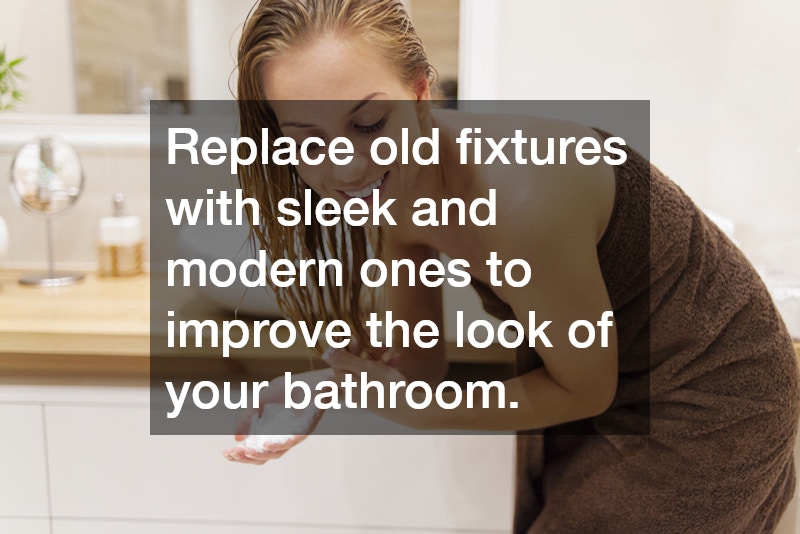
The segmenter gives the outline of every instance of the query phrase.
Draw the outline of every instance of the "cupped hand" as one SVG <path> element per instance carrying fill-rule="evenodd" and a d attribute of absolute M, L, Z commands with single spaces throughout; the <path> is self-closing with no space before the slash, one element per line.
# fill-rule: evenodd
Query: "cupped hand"
<path fill-rule="evenodd" d="M 306 413 L 304 419 L 306 424 L 299 427 L 294 435 L 284 436 L 284 441 L 277 443 L 270 443 L 265 447 L 254 447 L 246 441 L 251 432 L 251 427 L 268 406 L 280 406 L 279 410 L 284 410 L 285 396 L 285 381 L 283 376 L 270 380 L 270 386 L 262 390 L 259 399 L 259 407 L 242 410 L 236 419 L 234 439 L 239 443 L 223 451 L 223 456 L 230 461 L 259 465 L 280 457 L 305 439 L 314 429 L 322 414 L 312 403 L 305 409 Z M 313 389 L 319 381 L 332 378 L 334 373 L 329 369 L 322 369 L 297 375 Z"/>
<path fill-rule="evenodd" d="M 312 401 L 304 410 L 303 425 L 299 426 L 295 434 L 286 436 L 279 442 L 270 439 L 263 447 L 253 447 L 252 440 L 248 440 L 249 435 L 259 433 L 251 430 L 253 424 L 262 414 L 267 406 L 280 406 L 280 410 L 284 410 L 285 381 L 283 376 L 270 381 L 270 386 L 262 391 L 260 397 L 260 407 L 242 410 L 236 421 L 234 437 L 238 444 L 223 451 L 223 456 L 230 461 L 259 465 L 278 458 L 303 441 L 313 432 L 324 411 L 316 408 Z M 382 354 L 385 364 L 378 360 L 366 359 L 362 357 L 363 352 L 356 342 L 347 349 L 328 350 L 323 357 L 332 367 L 296 375 L 314 391 L 318 382 L 332 380 L 340 382 L 347 371 L 356 373 L 361 370 L 369 371 L 370 378 L 388 382 L 403 379 L 402 375 L 392 367 L 399 359 L 388 353 Z"/>
<path fill-rule="evenodd" d="M 236 446 L 223 450 L 223 456 L 228 460 L 247 464 L 262 465 L 270 460 L 278 459 L 295 446 L 305 440 L 308 435 L 312 433 L 322 415 L 322 411 L 310 404 L 303 412 L 302 417 L 298 418 L 299 426 L 292 429 L 296 433 L 291 435 L 271 436 L 264 436 L 262 441 L 258 439 L 258 429 L 251 430 L 255 425 L 256 420 L 263 415 L 257 409 L 248 410 L 238 418 L 235 439 L 239 442 Z M 263 410 L 268 413 L 263 417 L 269 417 L 275 410 Z M 282 404 L 276 406 L 276 410 L 287 410 Z"/>

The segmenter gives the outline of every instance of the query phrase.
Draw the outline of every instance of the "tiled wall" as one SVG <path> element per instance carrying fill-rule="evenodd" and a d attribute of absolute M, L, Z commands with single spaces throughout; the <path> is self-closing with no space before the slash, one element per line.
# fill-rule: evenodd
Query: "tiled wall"
<path fill-rule="evenodd" d="M 96 261 L 97 228 L 99 219 L 112 214 L 112 196 L 119 191 L 127 196 L 128 214 L 141 216 L 145 231 L 149 233 L 149 122 L 145 116 L 61 116 L 4 114 L 0 119 L 0 183 L 7 184 L 12 160 L 17 149 L 28 140 L 38 136 L 55 135 L 72 144 L 81 158 L 85 176 L 85 187 L 82 195 L 71 211 L 56 219 L 54 225 L 56 264 L 64 268 L 94 269 Z M 0 213 L 6 221 L 10 236 L 8 255 L 0 265 L 8 267 L 43 267 L 46 257 L 44 221 L 29 214 L 13 203 L 9 188 L 4 184 L 0 189 Z"/>

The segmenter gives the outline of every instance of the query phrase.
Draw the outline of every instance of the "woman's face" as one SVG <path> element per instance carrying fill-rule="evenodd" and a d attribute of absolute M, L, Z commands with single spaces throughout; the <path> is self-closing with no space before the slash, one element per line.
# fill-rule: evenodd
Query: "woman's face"
<path fill-rule="evenodd" d="M 341 204 L 352 198 L 363 198 L 370 205 L 375 191 L 380 190 L 380 199 L 395 198 L 403 205 L 402 199 L 412 198 L 419 169 L 415 164 L 401 166 L 397 163 L 381 166 L 371 160 L 370 146 L 376 137 L 391 137 L 400 148 L 402 128 L 408 128 L 410 142 L 422 134 L 420 122 L 430 96 L 427 80 L 422 76 L 416 88 L 410 87 L 401 77 L 397 68 L 376 48 L 359 39 L 327 35 L 307 45 L 283 54 L 270 62 L 263 72 L 264 95 L 274 109 L 283 135 L 294 138 L 299 143 L 309 137 L 320 137 L 327 144 L 336 137 L 347 137 L 354 146 L 353 161 L 346 165 L 335 165 L 328 160 L 326 147 L 320 149 L 326 156 L 323 164 L 312 166 L 301 163 L 296 169 L 304 182 L 321 196 L 335 199 Z"/>

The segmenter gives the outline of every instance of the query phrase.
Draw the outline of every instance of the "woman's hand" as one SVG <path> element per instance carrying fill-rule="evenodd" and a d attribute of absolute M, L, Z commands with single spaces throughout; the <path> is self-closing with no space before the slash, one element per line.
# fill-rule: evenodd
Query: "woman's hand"
<path fill-rule="evenodd" d="M 262 450 L 250 446 L 246 441 L 249 435 L 259 433 L 250 431 L 253 424 L 271 404 L 276 409 L 267 411 L 285 410 L 285 379 L 281 376 L 270 381 L 270 385 L 261 391 L 258 409 L 254 408 L 243 410 L 236 420 L 234 438 L 239 444 L 223 451 L 224 457 L 231 461 L 260 465 L 270 460 L 279 458 L 306 438 L 315 428 L 322 415 L 322 411 L 315 408 L 313 402 L 305 409 L 296 433 L 280 443 L 271 443 Z M 323 369 L 297 375 L 313 390 L 320 381 L 333 379 L 333 371 L 329 369 Z"/>
<path fill-rule="evenodd" d="M 303 410 L 302 416 L 298 418 L 299 425 L 294 430 L 295 434 L 279 436 L 277 441 L 271 441 L 267 438 L 267 442 L 259 445 L 249 443 L 248 434 L 258 434 L 258 431 L 250 431 L 257 419 L 267 412 L 266 417 L 286 409 L 282 400 L 280 404 L 272 404 L 275 408 L 271 410 L 262 404 L 262 410 L 251 409 L 242 414 L 237 420 L 235 439 L 240 443 L 236 446 L 222 451 L 225 458 L 231 461 L 258 465 L 262 465 L 268 461 L 279 458 L 295 446 L 305 440 L 308 435 L 312 433 L 322 415 L 322 411 L 316 408 L 311 404 Z"/>

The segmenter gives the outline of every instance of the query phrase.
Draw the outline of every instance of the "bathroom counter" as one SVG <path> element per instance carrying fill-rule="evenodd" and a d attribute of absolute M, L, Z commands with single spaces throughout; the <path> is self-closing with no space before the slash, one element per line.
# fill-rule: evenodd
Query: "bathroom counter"
<path fill-rule="evenodd" d="M 149 301 L 150 293 L 150 276 L 146 274 L 131 277 L 105 278 L 89 273 L 83 281 L 69 286 L 50 288 L 23 286 L 16 282 L 23 272 L 7 270 L 0 272 L 0 373 L 5 376 L 18 374 L 75 375 L 142 377 L 148 376 L 151 333 Z M 276 370 L 308 370 L 310 362 L 318 361 L 304 345 L 298 343 L 289 348 L 242 349 L 238 358 L 221 359 L 219 349 L 208 347 L 193 351 L 191 366 L 197 368 L 226 364 L 243 365 L 248 359 L 273 362 Z M 457 348 L 451 340 L 446 346 L 450 360 L 455 363 L 508 365 L 513 363 L 514 351 L 497 346 L 481 349 Z M 177 318 L 196 319 L 233 319 L 232 315 L 198 301 L 190 290 L 186 290 L 184 302 L 176 304 Z M 166 336 L 166 320 L 157 324 L 163 331 L 154 334 Z M 185 357 L 176 359 L 176 365 L 187 367 L 189 363 Z M 183 310 L 192 310 L 190 317 Z"/>
<path fill-rule="evenodd" d="M 148 370 L 149 342 L 149 279 L 146 274 L 127 278 L 101 278 L 90 274 L 81 282 L 68 286 L 48 288 L 19 285 L 16 280 L 24 273 L 17 271 L 0 271 L 0 372 L 40 372 L 61 373 L 93 371 L 102 374 L 114 373 L 146 374 Z"/>
<path fill-rule="evenodd" d="M 148 377 L 151 333 L 149 301 L 150 293 L 150 276 L 146 274 L 131 277 L 105 278 L 89 274 L 82 282 L 68 286 L 53 288 L 22 286 L 16 281 L 23 273 L 16 271 L 0 271 L 0 375 L 30 375 Z M 234 357 L 222 359 L 219 350 L 208 346 L 193 351 L 191 358 L 181 357 L 175 359 L 176 368 L 185 369 L 190 366 L 200 372 L 216 366 L 246 365 L 255 361 L 262 367 L 266 361 L 276 371 L 290 370 L 296 372 L 323 365 L 303 344 L 297 342 L 293 347 L 282 349 L 267 347 L 260 349 L 244 349 Z M 454 341 L 447 341 L 447 349 L 450 361 L 459 364 L 493 364 L 504 367 L 513 363 L 514 351 L 495 345 L 485 349 L 457 348 Z M 177 318 L 231 320 L 232 315 L 198 301 L 190 290 L 186 290 L 184 302 L 176 304 Z M 157 324 L 163 331 L 154 334 L 166 336 L 166 320 Z M 795 346 L 800 358 L 800 343 Z M 190 317 L 185 310 L 192 310 Z"/>

